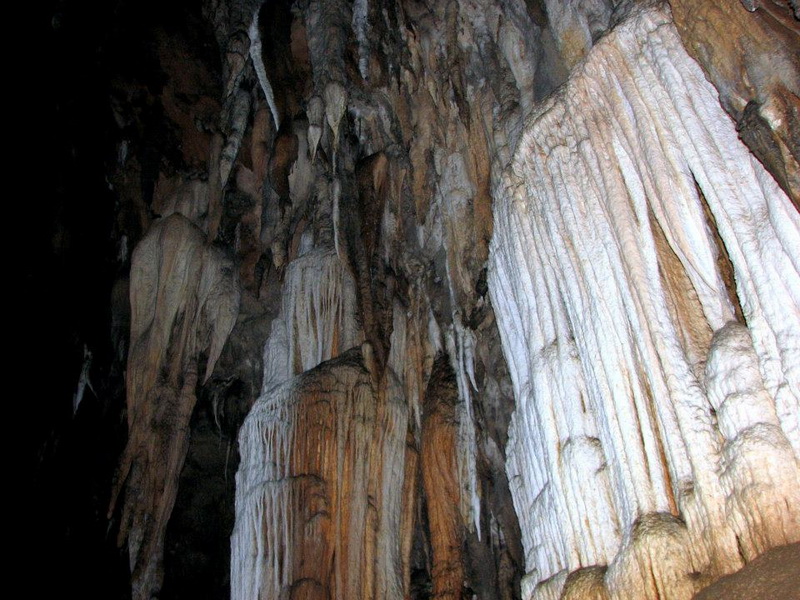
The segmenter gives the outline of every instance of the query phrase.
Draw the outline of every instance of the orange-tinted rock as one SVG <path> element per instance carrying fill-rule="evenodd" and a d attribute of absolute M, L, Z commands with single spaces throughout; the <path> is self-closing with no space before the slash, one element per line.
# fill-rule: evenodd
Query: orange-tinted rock
<path fill-rule="evenodd" d="M 370 258 L 375 249 L 376 244 L 380 236 L 381 223 L 386 199 L 386 184 L 388 165 L 388 161 L 384 153 L 377 153 L 364 159 L 356 168 L 362 221 L 361 225 L 364 244 L 367 257 Z"/>
<path fill-rule="evenodd" d="M 453 371 L 445 357 L 440 356 L 435 363 L 425 396 L 423 411 L 421 465 L 433 556 L 432 576 L 433 584 L 433 598 L 457 600 L 461 598 L 464 575 L 462 552 L 464 526 L 461 520 L 460 503 L 460 490 L 458 475 L 456 404 L 458 400 L 458 392 Z"/>
<path fill-rule="evenodd" d="M 298 141 L 296 136 L 290 131 L 279 134 L 275 142 L 274 150 L 269 163 L 269 176 L 271 184 L 284 203 L 290 203 L 290 193 L 289 176 L 291 168 L 297 158 L 298 148 Z"/>
<path fill-rule="evenodd" d="M 399 519 L 403 500 L 405 470 L 386 473 L 387 448 L 394 440 L 404 445 L 406 428 L 401 413 L 395 412 L 375 386 L 359 349 L 353 349 L 265 392 L 254 407 L 240 432 L 241 464 L 237 477 L 237 521 L 232 540 L 232 598 L 349 598 L 400 597 L 401 564 L 394 565 L 396 577 L 377 569 L 388 546 L 399 551 L 405 545 L 400 530 L 385 530 L 386 511 L 396 511 Z"/>

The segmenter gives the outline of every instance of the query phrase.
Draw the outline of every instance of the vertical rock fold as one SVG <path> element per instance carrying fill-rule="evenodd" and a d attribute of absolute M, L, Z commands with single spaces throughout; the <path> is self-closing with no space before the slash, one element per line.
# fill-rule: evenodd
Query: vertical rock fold
<path fill-rule="evenodd" d="M 527 126 L 497 195 L 489 286 L 518 404 L 511 427 L 507 466 L 526 551 L 525 597 L 585 597 L 564 587 L 564 574 L 594 565 L 608 565 L 603 586 L 612 598 L 690 598 L 705 577 L 729 571 L 770 547 L 800 540 L 798 468 L 798 378 L 800 330 L 800 220 L 788 198 L 744 146 L 699 66 L 689 58 L 665 8 L 634 8 L 614 30 L 596 44 L 572 74 L 566 86 L 539 108 Z M 719 267 L 715 234 L 721 238 L 731 262 L 744 321 L 739 323 Z M 758 473 L 749 470 L 756 460 L 766 467 Z"/>

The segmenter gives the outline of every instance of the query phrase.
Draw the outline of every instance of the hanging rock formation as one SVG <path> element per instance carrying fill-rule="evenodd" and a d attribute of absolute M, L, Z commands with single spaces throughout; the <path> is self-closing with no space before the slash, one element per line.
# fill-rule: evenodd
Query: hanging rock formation
<path fill-rule="evenodd" d="M 390 444 L 389 434 L 404 436 L 404 427 L 394 427 L 385 406 L 374 389 L 360 352 L 354 350 L 265 392 L 253 408 L 240 433 L 241 464 L 237 476 L 237 518 L 232 540 L 232 598 L 374 598 L 380 589 L 400 589 L 399 582 L 391 579 L 400 573 L 399 565 L 388 571 L 379 570 L 377 546 L 400 545 L 400 529 L 386 530 L 382 528 L 387 512 L 401 508 L 403 484 L 382 490 L 384 444 Z"/>
<path fill-rule="evenodd" d="M 424 408 L 423 435 L 421 453 L 421 467 L 430 526 L 434 569 L 432 573 L 432 598 L 462 598 L 461 586 L 464 578 L 464 561 L 462 556 L 463 536 L 458 505 L 452 502 L 452 498 L 459 496 L 457 431 L 458 423 L 455 412 L 458 396 L 454 373 L 445 359 L 439 358 L 435 364 L 426 393 Z"/>
<path fill-rule="evenodd" d="M 800 58 L 796 49 L 800 43 L 800 24 L 797 3 L 748 0 L 726 2 L 673 0 L 671 4 L 675 22 L 688 52 L 701 65 L 710 81 L 717 89 L 722 106 L 736 121 L 742 140 L 771 173 L 782 188 L 792 199 L 796 208 L 800 206 Z"/>
<path fill-rule="evenodd" d="M 666 10 L 637 8 L 591 50 L 564 88 L 544 103 L 527 126 L 496 203 L 490 290 L 518 402 L 510 433 L 508 469 L 526 550 L 527 576 L 522 595 L 545 598 L 584 598 L 584 588 L 563 576 L 584 567 L 608 565 L 593 587 L 613 598 L 690 598 L 707 577 L 731 570 L 770 547 L 799 540 L 800 532 L 798 461 L 798 380 L 800 219 L 788 199 L 740 141 L 698 65 L 687 56 Z M 718 266 L 729 261 L 737 288 L 728 289 Z"/>
<path fill-rule="evenodd" d="M 121 460 L 112 497 L 112 511 L 118 494 L 124 493 L 119 541 L 128 540 L 133 598 L 149 598 L 160 589 L 163 573 L 164 536 L 178 490 L 178 481 L 188 448 L 190 419 L 196 403 L 196 387 L 208 379 L 236 320 L 239 302 L 238 284 L 232 262 L 222 251 L 207 245 L 204 234 L 183 216 L 176 214 L 155 223 L 133 253 L 131 272 L 131 341 L 128 355 L 127 392 L 129 439 Z"/>
<path fill-rule="evenodd" d="M 79 423 L 104 385 L 102 372 L 125 380 L 128 436 L 112 492 L 111 518 L 128 558 L 133 598 L 229 597 L 243 600 L 319 598 L 684 599 L 774 547 L 800 542 L 800 221 L 797 210 L 800 53 L 796 5 L 782 1 L 528 0 L 274 0 L 213 0 L 135 5 L 122 0 L 104 40 L 114 147 L 103 149 L 104 189 L 117 201 L 113 229 L 113 356 L 82 342 L 68 412 Z"/>

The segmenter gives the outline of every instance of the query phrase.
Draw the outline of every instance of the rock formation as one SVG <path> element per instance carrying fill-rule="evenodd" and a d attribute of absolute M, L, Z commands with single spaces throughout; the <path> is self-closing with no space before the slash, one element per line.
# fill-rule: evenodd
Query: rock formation
<path fill-rule="evenodd" d="M 684 599 L 774 547 L 800 542 L 800 149 L 800 28 L 795 4 L 780 1 L 532 0 L 331 0 L 204 0 L 134 6 L 126 1 L 104 14 L 111 31 L 97 46 L 109 113 L 100 182 L 113 200 L 108 277 L 110 350 L 78 336 L 65 430 L 83 426 L 96 405 L 108 416 L 93 427 L 106 432 L 116 417 L 127 424 L 127 439 L 112 434 L 108 453 L 121 452 L 113 484 L 109 469 L 93 476 L 92 503 L 105 503 L 130 573 L 125 578 L 133 598 L 230 597 L 240 600 L 321 598 Z M 70 5 L 54 29 L 75 27 Z M 52 241 L 68 247 L 67 229 Z"/>
<path fill-rule="evenodd" d="M 130 558 L 132 594 L 134 598 L 150 598 L 161 587 L 164 537 L 178 489 L 178 481 L 188 448 L 190 419 L 196 403 L 196 388 L 208 379 L 236 320 L 239 301 L 239 290 L 232 263 L 221 251 L 206 245 L 203 233 L 182 216 L 175 214 L 155 223 L 133 253 L 131 271 L 131 340 L 128 354 L 127 391 L 129 438 L 120 462 L 111 502 L 112 511 L 118 494 L 125 489 L 119 537 L 120 543 L 127 539 Z"/>
<path fill-rule="evenodd" d="M 611 597 L 690 598 L 701 577 L 728 571 L 773 546 L 795 541 L 799 533 L 797 352 L 800 324 L 795 296 L 800 284 L 797 267 L 798 216 L 785 195 L 741 143 L 699 67 L 687 57 L 667 11 L 634 9 L 573 72 L 566 86 L 544 103 L 528 124 L 495 205 L 495 229 L 489 287 L 515 389 L 517 409 L 511 426 L 508 467 L 527 554 L 528 584 L 534 597 L 558 597 L 565 573 L 594 565 L 609 565 L 604 580 Z M 728 289 L 719 268 L 722 251 L 737 284 Z M 763 471 L 747 471 L 752 460 L 762 461 Z M 569 590 L 564 597 L 584 597 Z"/>

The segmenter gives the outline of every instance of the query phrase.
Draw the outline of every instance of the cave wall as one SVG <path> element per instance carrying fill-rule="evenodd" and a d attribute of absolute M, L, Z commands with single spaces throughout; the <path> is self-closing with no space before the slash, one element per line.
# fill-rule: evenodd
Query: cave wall
<path fill-rule="evenodd" d="M 798 20 L 789 3 L 467 0 L 445 2 L 189 0 L 168 6 L 121 4 L 103 13 L 107 29 L 95 49 L 105 119 L 101 168 L 110 209 L 103 293 L 111 297 L 109 346 L 75 341 L 73 412 L 53 426 L 52 438 L 83 427 L 115 433 L 106 450 L 120 461 L 95 468 L 93 546 L 106 548 L 117 538 L 121 562 L 129 565 L 131 597 L 411 598 L 684 598 L 774 546 L 798 541 L 798 356 L 800 287 L 797 200 Z M 57 36 L 74 36 L 77 8 L 65 1 L 50 24 Z M 46 479 L 62 450 L 41 457 Z"/>

